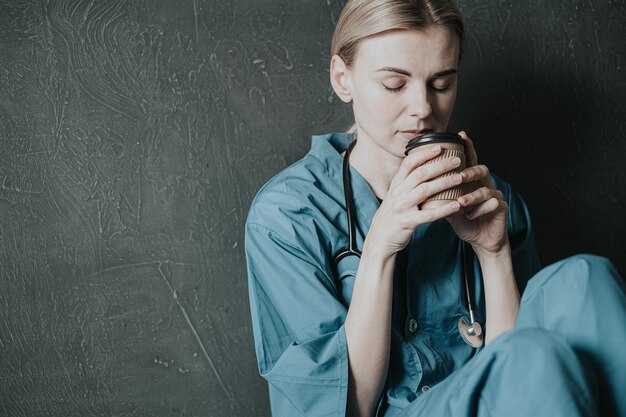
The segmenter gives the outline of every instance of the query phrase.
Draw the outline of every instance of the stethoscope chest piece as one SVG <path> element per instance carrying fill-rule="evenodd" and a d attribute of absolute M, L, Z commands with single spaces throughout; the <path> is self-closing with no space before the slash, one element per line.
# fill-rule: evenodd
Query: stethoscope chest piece
<path fill-rule="evenodd" d="M 466 343 L 471 346 L 475 348 L 480 348 L 483 344 L 482 329 L 481 325 L 477 322 L 470 323 L 466 317 L 460 317 L 458 324 L 458 329 L 461 336 Z"/>

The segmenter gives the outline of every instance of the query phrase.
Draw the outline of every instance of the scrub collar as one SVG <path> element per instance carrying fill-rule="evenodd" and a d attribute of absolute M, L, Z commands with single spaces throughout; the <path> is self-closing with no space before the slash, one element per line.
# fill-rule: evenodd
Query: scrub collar
<path fill-rule="evenodd" d="M 312 135 L 311 148 L 308 154 L 319 161 L 324 167 L 329 177 L 343 190 L 342 164 L 343 160 L 341 153 L 345 151 L 351 142 L 357 138 L 356 133 L 337 132 L 321 135 Z M 380 202 L 363 176 L 351 165 L 350 168 L 350 173 L 353 196 L 353 200 L 357 208 L 357 216 L 362 227 L 363 236 L 365 236 L 370 226 L 372 218 L 380 206 Z"/>

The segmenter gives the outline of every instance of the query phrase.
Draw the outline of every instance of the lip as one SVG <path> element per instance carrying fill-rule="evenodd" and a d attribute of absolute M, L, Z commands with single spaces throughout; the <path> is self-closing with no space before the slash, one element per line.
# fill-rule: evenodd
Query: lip
<path fill-rule="evenodd" d="M 433 129 L 429 128 L 425 128 L 427 129 L 416 130 L 400 131 L 400 133 L 408 139 L 410 140 L 415 138 L 418 137 L 425 135 L 425 134 L 433 132 Z"/>

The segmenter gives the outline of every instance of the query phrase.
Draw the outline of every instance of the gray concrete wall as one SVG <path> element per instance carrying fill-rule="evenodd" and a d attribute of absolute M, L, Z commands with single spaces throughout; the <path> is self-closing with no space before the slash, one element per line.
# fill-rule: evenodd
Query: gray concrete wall
<path fill-rule="evenodd" d="M 334 97 L 328 81 L 329 45 L 343 1 L 263 0 L 154 0 L 148 1 L 0 0 L 0 416 L 268 416 L 267 387 L 257 374 L 248 305 L 242 227 L 253 195 L 266 180 L 308 151 L 310 135 L 340 130 L 350 122 L 350 109 Z M 475 142 L 481 161 L 514 185 L 527 200 L 536 224 L 536 240 L 545 264 L 580 251 L 607 255 L 623 269 L 625 247 L 626 115 L 626 2 L 616 1 L 463 0 L 459 3 L 468 18 L 469 36 L 461 71 L 459 98 L 451 128 L 467 130 Z"/>

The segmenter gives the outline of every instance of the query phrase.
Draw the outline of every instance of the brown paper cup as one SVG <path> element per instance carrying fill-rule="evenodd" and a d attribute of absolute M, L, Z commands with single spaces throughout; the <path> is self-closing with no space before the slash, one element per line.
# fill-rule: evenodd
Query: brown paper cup
<path fill-rule="evenodd" d="M 465 169 L 466 165 L 466 158 L 463 143 L 443 142 L 437 140 L 428 143 L 438 143 L 442 148 L 442 152 L 436 157 L 426 162 L 426 164 L 434 163 L 443 159 L 456 156 L 461 159 L 461 163 L 458 167 L 431 180 L 433 181 L 439 178 L 456 174 Z M 420 204 L 420 209 L 428 209 L 438 207 L 446 204 L 451 201 L 455 200 L 463 194 L 462 183 L 456 186 L 433 195 Z M 409 154 L 417 148 L 413 147 L 406 152 Z"/>

